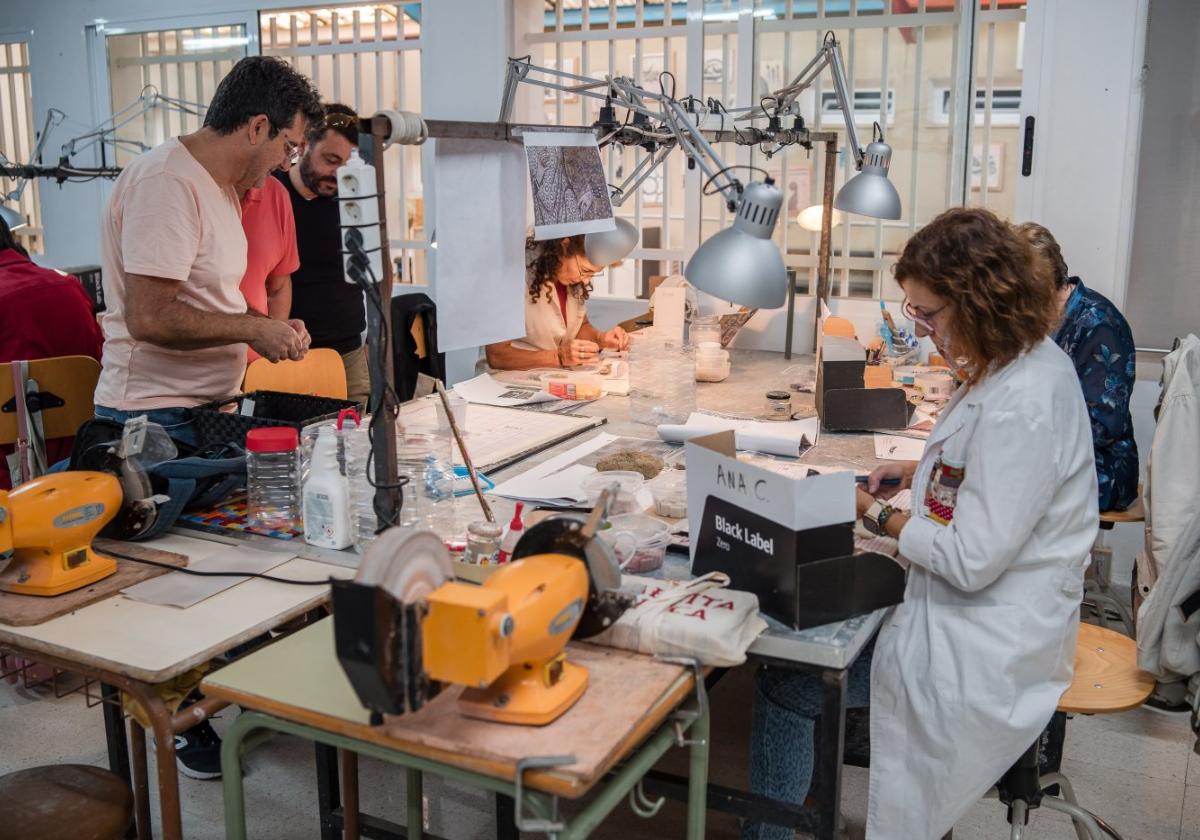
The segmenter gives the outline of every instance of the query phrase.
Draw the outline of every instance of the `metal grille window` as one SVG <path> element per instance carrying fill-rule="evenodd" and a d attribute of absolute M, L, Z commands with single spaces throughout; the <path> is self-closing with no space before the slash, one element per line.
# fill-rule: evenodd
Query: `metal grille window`
<path fill-rule="evenodd" d="M 689 59 L 685 27 L 687 0 L 650 3 L 634 0 L 546 0 L 543 32 L 529 34 L 526 39 L 534 62 L 586 75 L 601 76 L 608 74 L 629 76 L 650 89 L 675 86 L 681 94 L 687 87 Z M 595 278 L 596 293 L 627 297 L 647 296 L 649 277 L 676 272 L 687 254 L 683 189 L 685 163 L 680 154 L 673 154 L 615 212 L 632 223 L 642 232 L 639 247 L 620 265 Z M 589 125 L 598 118 L 599 101 L 547 89 L 544 99 L 544 116 L 547 123 L 559 125 Z M 647 154 L 644 150 L 608 147 L 603 153 L 611 184 L 620 183 Z"/>
<path fill-rule="evenodd" d="M 218 84 L 238 60 L 248 54 L 249 39 L 243 23 L 128 33 L 99 29 L 105 35 L 111 111 L 116 125 L 115 162 L 121 166 L 127 165 L 134 156 L 175 136 L 196 131 L 202 124 L 204 111 Z M 140 99 L 155 91 L 181 104 L 181 108 L 163 107 L 145 111 L 127 123 L 122 120 L 122 112 L 136 113 Z M 112 162 L 114 151 L 101 144 L 99 163 Z"/>
<path fill-rule="evenodd" d="M 656 85 L 661 70 L 673 71 L 680 92 L 718 98 L 728 106 L 746 106 L 789 83 L 819 50 L 824 34 L 832 29 L 842 45 L 860 140 L 867 140 L 870 123 L 879 122 L 894 150 L 890 175 L 901 195 L 904 216 L 895 222 L 848 216 L 834 223 L 831 294 L 836 297 L 901 297 L 889 270 L 910 234 L 948 207 L 970 203 L 985 204 L 1003 215 L 1012 214 L 1019 154 L 1016 122 L 1021 100 L 1021 56 L 1026 0 L 753 0 L 545 0 L 543 30 L 526 36 L 534 60 L 597 77 L 610 69 Z M 632 278 L 615 271 L 599 292 L 620 295 L 642 292 L 647 261 L 684 260 L 705 240 L 732 221 L 720 196 L 702 196 L 699 177 L 685 177 L 683 155 L 670 155 L 653 187 L 654 201 L 646 201 L 646 186 L 617 211 L 643 230 Z M 801 292 L 814 290 L 819 235 L 800 226 L 798 212 L 821 201 L 822 157 L 795 146 L 769 156 L 754 148 L 723 143 L 717 150 L 728 165 L 756 165 L 768 171 L 785 192 L 785 218 L 774 234 Z M 845 127 L 827 71 L 797 100 L 810 129 L 842 133 L 838 187 L 855 171 L 844 140 Z M 547 91 L 546 119 L 557 124 L 588 125 L 596 118 L 596 106 Z M 607 152 L 613 182 L 644 151 Z"/>
<path fill-rule="evenodd" d="M 0 36 L 0 155 L 13 163 L 28 163 L 36 145 L 31 93 L 29 46 L 27 42 L 17 40 L 6 42 Z M 6 202 L 7 206 L 21 213 L 27 219 L 27 226 L 13 233 L 31 253 L 43 253 L 43 234 L 39 198 L 39 185 L 37 179 L 32 179 L 25 187 L 18 201 Z M 0 178 L 0 199 L 18 189 L 21 181 L 17 179 Z"/>
<path fill-rule="evenodd" d="M 260 13 L 261 53 L 283 57 L 312 79 L 326 102 L 340 102 L 367 116 L 381 109 L 420 111 L 421 3 L 408 2 L 400 4 L 313 7 Z M 419 146 L 397 146 L 384 152 L 388 196 L 402 196 L 403 213 L 389 213 L 389 234 L 399 282 L 426 283 L 429 239 L 424 217 L 422 153 Z"/>

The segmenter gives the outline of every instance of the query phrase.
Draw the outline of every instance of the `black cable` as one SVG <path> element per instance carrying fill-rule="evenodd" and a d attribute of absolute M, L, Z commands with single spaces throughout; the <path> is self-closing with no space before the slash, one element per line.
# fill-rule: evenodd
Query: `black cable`
<path fill-rule="evenodd" d="M 731 170 L 742 168 L 762 173 L 767 178 L 771 178 L 770 173 L 763 168 L 751 165 L 734 164 L 723 168 L 709 177 L 702 187 L 702 194 L 705 196 L 713 195 L 729 189 L 733 184 L 731 183 L 712 191 L 708 191 L 708 186 L 718 177 L 722 174 Z"/>
<path fill-rule="evenodd" d="M 196 576 L 213 577 L 247 577 L 258 578 L 274 582 L 293 585 L 322 586 L 329 585 L 333 579 L 313 581 L 304 581 L 277 577 L 263 573 L 243 571 L 202 571 L 172 565 L 167 563 L 140 558 L 106 549 L 99 550 L 101 554 L 129 561 L 162 568 Z"/>

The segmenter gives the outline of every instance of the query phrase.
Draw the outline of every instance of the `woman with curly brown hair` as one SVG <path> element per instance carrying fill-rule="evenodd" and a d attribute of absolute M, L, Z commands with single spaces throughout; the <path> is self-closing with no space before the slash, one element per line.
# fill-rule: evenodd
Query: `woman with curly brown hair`
<path fill-rule="evenodd" d="M 899 561 L 909 569 L 905 598 L 884 623 L 869 661 L 861 658 L 848 675 L 848 705 L 871 705 L 871 762 L 867 838 L 940 839 L 1039 737 L 1071 679 L 1084 571 L 1097 527 L 1097 487 L 1088 417 L 1071 361 L 1048 336 L 1058 320 L 1054 286 L 1044 272 L 1035 271 L 1031 247 L 1012 227 L 984 209 L 954 209 L 943 214 L 910 238 L 895 268 L 908 315 L 962 374 L 963 384 L 941 414 L 919 462 L 883 466 L 871 474 L 867 488 L 876 495 L 887 477 L 912 490 L 912 514 L 900 512 L 860 489 L 857 508 L 867 530 L 899 540 Z M 754 713 L 753 787 L 780 798 L 802 801 L 812 775 L 812 719 L 820 708 L 820 679 L 764 669 L 757 679 Z M 791 837 L 787 830 L 750 823 L 743 837 Z"/>
<path fill-rule="evenodd" d="M 604 268 L 589 261 L 584 250 L 584 234 L 571 237 L 539 241 L 529 238 L 526 242 L 527 279 L 528 283 L 525 305 L 526 336 L 518 341 L 507 341 L 486 345 L 487 364 L 494 369 L 526 369 L 544 367 L 570 367 L 596 361 L 601 347 L 622 350 L 628 348 L 628 335 L 618 326 L 606 332 L 599 331 L 587 319 L 586 302 L 592 288 L 591 279 Z"/>

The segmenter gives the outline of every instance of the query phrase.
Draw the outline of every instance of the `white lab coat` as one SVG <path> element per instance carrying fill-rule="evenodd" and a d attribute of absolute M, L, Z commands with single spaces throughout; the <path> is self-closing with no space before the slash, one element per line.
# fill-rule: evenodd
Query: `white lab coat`
<path fill-rule="evenodd" d="M 576 339 L 586 318 L 586 302 L 569 287 L 566 302 L 566 319 L 563 315 L 556 290 L 551 286 L 548 291 L 544 288 L 540 290 L 536 301 L 530 299 L 527 284 L 522 291 L 524 296 L 526 333 L 525 337 L 512 343 L 514 347 L 527 350 L 554 350 L 567 338 Z"/>
<path fill-rule="evenodd" d="M 960 389 L 945 409 L 929 439 L 913 484 L 913 517 L 901 532 L 900 551 L 911 565 L 904 599 L 883 625 L 875 648 L 871 688 L 871 762 L 867 836 L 873 840 L 938 840 L 994 784 L 1043 731 L 1071 679 L 1084 572 L 1098 525 L 1097 483 L 1090 425 L 1073 366 L 1061 349 L 1048 339 L 975 387 Z M 946 477 L 931 483 L 935 468 Z"/>
<path fill-rule="evenodd" d="M 1197 489 L 1200 466 L 1200 338 L 1190 334 L 1164 361 L 1162 400 L 1147 470 L 1146 494 L 1146 553 L 1139 560 L 1139 583 L 1151 585 L 1149 594 L 1139 610 L 1137 626 L 1139 666 L 1166 681 L 1189 677 L 1200 671 L 1200 612 L 1193 613 L 1186 621 L 1177 606 L 1200 587 L 1200 494 Z"/>

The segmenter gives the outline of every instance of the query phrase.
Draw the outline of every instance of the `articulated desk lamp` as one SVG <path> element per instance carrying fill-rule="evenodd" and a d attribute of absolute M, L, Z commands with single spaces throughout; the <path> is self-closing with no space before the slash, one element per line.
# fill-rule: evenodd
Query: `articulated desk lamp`
<path fill-rule="evenodd" d="M 734 217 L 733 225 L 706 240 L 688 262 L 684 274 L 694 286 L 724 300 L 754 308 L 777 308 L 795 296 L 781 254 L 771 237 L 784 200 L 782 193 L 770 177 L 744 185 L 732 175 L 705 135 L 746 145 L 772 142 L 780 147 L 799 143 L 811 149 L 811 137 L 798 113 L 796 97 L 813 83 L 825 67 L 829 67 L 858 173 L 844 185 L 831 204 L 839 210 L 882 219 L 899 219 L 901 211 L 899 195 L 887 176 L 891 153 L 879 126 L 865 150 L 859 146 L 840 46 L 831 31 L 816 56 L 788 86 L 763 99 L 771 105 L 731 110 L 711 101 L 707 107 L 690 97 L 680 101 L 667 91 L 660 74 L 660 92 L 646 90 L 625 77 L 609 77 L 601 81 L 531 64 L 527 59 L 510 59 L 500 120 L 508 121 L 517 84 L 523 82 L 604 101 L 595 129 L 600 130 L 599 144 L 639 145 L 650 151 L 614 193 L 613 202 L 617 206 L 660 164 L 674 147 L 681 147 L 692 165 L 698 165 L 710 184 L 716 183 Z M 587 235 L 588 260 L 604 265 L 626 256 L 637 242 L 637 230 L 620 218 L 615 231 Z M 716 132 L 700 126 L 705 112 L 731 116 L 735 123 L 766 119 L 769 125 Z M 827 249 L 831 213 L 822 212 L 822 248 Z M 625 109 L 629 116 L 623 123 L 615 118 L 616 107 Z M 792 129 L 782 127 L 784 116 L 796 117 Z"/>

